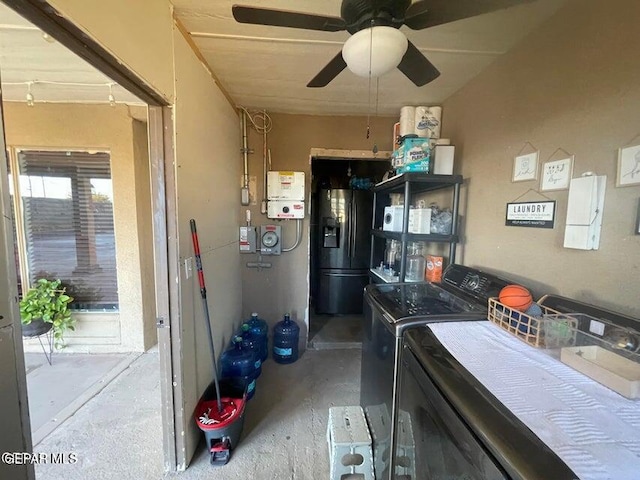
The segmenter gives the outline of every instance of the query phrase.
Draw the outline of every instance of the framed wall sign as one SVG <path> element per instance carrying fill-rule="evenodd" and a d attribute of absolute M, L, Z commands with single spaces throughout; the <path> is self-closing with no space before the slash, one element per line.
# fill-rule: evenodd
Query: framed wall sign
<path fill-rule="evenodd" d="M 527 181 L 537 179 L 538 165 L 538 151 L 535 152 L 516 156 L 514 159 L 512 182 Z"/>
<path fill-rule="evenodd" d="M 554 228 L 555 216 L 555 211 L 556 201 L 542 201 L 538 202 L 517 202 L 507 203 L 505 226 L 516 226 L 538 228 Z"/>
<path fill-rule="evenodd" d="M 561 190 L 568 189 L 572 177 L 573 163 L 573 155 L 562 159 L 547 162 L 543 164 L 540 191 Z"/>
<path fill-rule="evenodd" d="M 616 186 L 623 186 L 640 185 L 640 145 L 637 145 L 620 148 L 618 154 L 617 177 Z"/>

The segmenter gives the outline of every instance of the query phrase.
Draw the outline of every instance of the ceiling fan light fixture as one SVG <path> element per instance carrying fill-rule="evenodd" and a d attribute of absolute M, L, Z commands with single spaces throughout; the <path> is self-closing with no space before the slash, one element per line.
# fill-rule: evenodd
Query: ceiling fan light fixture
<path fill-rule="evenodd" d="M 400 63 L 408 47 L 408 41 L 405 35 L 396 28 L 384 26 L 375 26 L 357 32 L 347 39 L 342 49 L 342 55 L 350 71 L 361 77 L 378 77 L 395 69 Z"/>

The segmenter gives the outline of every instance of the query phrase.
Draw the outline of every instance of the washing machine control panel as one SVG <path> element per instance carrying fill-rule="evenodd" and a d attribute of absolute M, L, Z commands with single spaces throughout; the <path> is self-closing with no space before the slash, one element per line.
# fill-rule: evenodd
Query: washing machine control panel
<path fill-rule="evenodd" d="M 482 293 L 485 291 L 489 281 L 487 278 L 478 274 L 472 274 L 468 273 L 465 277 L 462 283 L 461 288 L 474 292 L 478 294 Z"/>
<path fill-rule="evenodd" d="M 510 282 L 508 282 L 494 275 L 472 268 L 460 265 L 450 265 L 445 271 L 443 277 L 444 282 L 476 298 L 484 303 L 488 302 L 488 298 L 497 296 L 500 290 Z"/>

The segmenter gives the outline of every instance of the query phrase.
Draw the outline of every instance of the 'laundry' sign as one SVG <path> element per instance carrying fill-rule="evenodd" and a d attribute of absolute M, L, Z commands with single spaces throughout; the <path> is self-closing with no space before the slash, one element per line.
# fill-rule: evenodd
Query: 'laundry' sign
<path fill-rule="evenodd" d="M 507 203 L 507 208 L 505 225 L 510 226 L 518 226 L 540 228 L 553 228 L 555 217 L 555 201 L 544 201 L 542 202 L 527 202 Z"/>

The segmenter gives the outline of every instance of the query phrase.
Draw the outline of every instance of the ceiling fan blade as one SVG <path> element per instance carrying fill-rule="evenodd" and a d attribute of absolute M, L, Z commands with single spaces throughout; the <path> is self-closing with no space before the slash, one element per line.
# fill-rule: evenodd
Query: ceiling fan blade
<path fill-rule="evenodd" d="M 323 87 L 327 85 L 340 73 L 348 66 L 342 56 L 342 52 L 340 51 L 306 86 L 312 88 Z"/>
<path fill-rule="evenodd" d="M 531 2 L 534 0 L 458 0 L 454 1 L 448 0 L 424 0 L 411 4 L 405 14 L 405 25 L 414 30 L 419 30 L 499 10 Z"/>
<path fill-rule="evenodd" d="M 405 25 L 414 30 L 418 30 L 429 27 L 424 23 L 430 20 L 430 9 L 431 11 L 430 3 L 426 1 L 420 1 L 410 5 L 405 13 L 404 24 Z"/>
<path fill-rule="evenodd" d="M 261 8 L 238 5 L 233 5 L 232 10 L 233 16 L 236 21 L 243 23 L 274 26 L 295 28 L 326 31 L 340 31 L 345 29 L 346 25 L 343 19 L 338 17 L 310 14 L 282 10 Z"/>
<path fill-rule="evenodd" d="M 400 63 L 397 68 L 417 86 L 422 86 L 436 79 L 440 74 L 437 68 L 409 41 L 407 50 Z"/>

